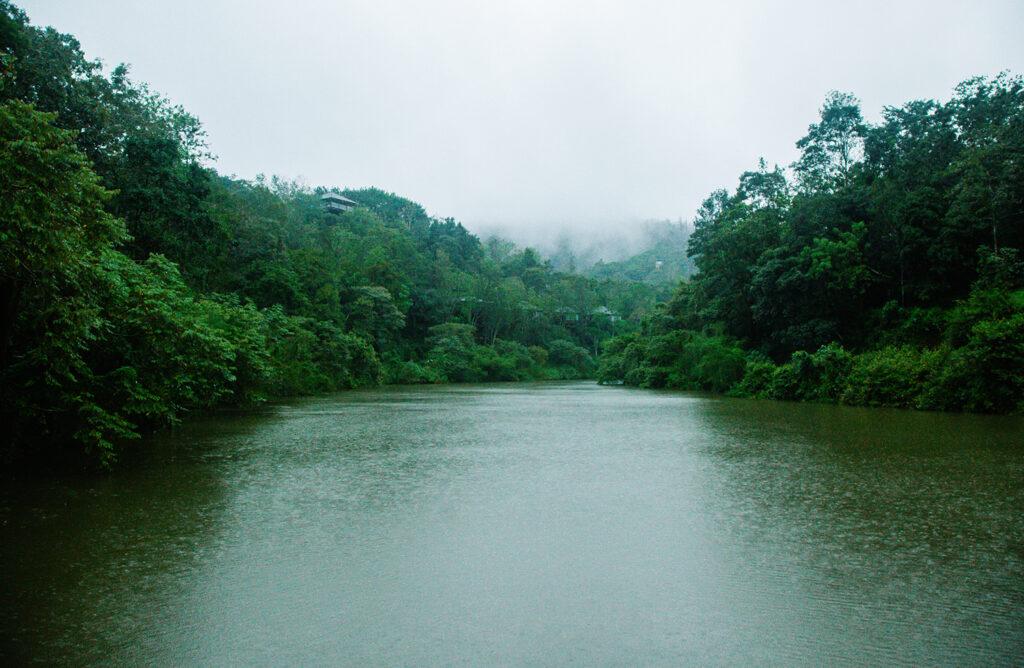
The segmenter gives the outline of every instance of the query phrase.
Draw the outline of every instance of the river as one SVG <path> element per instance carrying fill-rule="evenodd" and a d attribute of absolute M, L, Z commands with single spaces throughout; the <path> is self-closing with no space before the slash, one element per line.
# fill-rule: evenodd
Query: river
<path fill-rule="evenodd" d="M 939 414 L 748 400 L 572 383 L 386 388 L 298 400 L 252 413 L 198 419 L 138 445 L 144 452 L 110 476 L 9 483 L 0 499 L 2 657 L 11 662 L 213 665 L 261 664 L 414 665 L 943 664 L 1000 665 L 1024 662 L 1024 422 L 1021 418 Z"/>

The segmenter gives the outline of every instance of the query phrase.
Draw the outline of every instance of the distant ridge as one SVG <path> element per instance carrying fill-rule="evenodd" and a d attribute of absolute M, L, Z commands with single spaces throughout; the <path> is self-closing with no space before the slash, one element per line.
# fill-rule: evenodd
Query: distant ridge
<path fill-rule="evenodd" d="M 691 228 L 682 224 L 665 223 L 660 225 L 649 227 L 647 249 L 623 260 L 608 262 L 600 260 L 584 271 L 586 275 L 599 279 L 627 280 L 657 285 L 662 284 L 674 284 L 692 275 L 696 269 L 687 254 L 687 249 Z"/>

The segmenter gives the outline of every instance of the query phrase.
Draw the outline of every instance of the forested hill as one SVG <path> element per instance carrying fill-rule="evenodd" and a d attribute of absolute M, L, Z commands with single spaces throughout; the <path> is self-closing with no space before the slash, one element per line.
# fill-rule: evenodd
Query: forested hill
<path fill-rule="evenodd" d="M 86 59 L 73 36 L 33 27 L 19 8 L 0 0 L 0 178 L 4 227 L 0 240 L 0 404 L 4 460 L 30 456 L 110 462 L 119 447 L 148 430 L 173 423 L 187 412 L 227 405 L 250 405 L 274 397 L 328 391 L 372 384 L 586 377 L 594 372 L 594 358 L 604 337 L 629 332 L 654 303 L 653 289 L 642 284 L 597 280 L 554 270 L 534 252 L 494 238 L 485 245 L 455 220 L 432 218 L 415 202 L 376 189 L 344 190 L 359 206 L 345 213 L 328 213 L 321 199 L 326 189 L 308 189 L 274 179 L 242 180 L 224 177 L 208 166 L 202 125 L 185 110 L 130 79 L 123 65 L 106 76 L 98 63 Z"/>
<path fill-rule="evenodd" d="M 681 280 L 691 277 L 695 270 L 694 263 L 687 253 L 690 231 L 689 227 L 683 224 L 665 223 L 649 227 L 644 251 L 622 260 L 607 262 L 599 261 L 586 270 L 586 274 L 595 278 L 640 281 L 652 284 L 673 286 Z"/>
<path fill-rule="evenodd" d="M 666 244 L 625 262 L 604 264 L 587 276 L 556 270 L 536 252 L 496 238 L 483 242 L 454 220 L 434 218 L 412 201 L 378 189 L 305 188 L 275 179 L 239 180 L 213 170 L 200 121 L 117 68 L 107 74 L 70 35 L 32 26 L 19 8 L 0 0 L 0 426 L 1 463 L 28 457 L 109 463 L 121 446 L 192 411 L 373 384 L 572 378 L 592 376 L 601 350 L 600 379 L 642 385 L 711 389 L 745 395 L 1002 413 L 1020 409 L 1024 388 L 1024 272 L 1019 250 L 1024 239 L 1024 84 L 1013 75 L 967 81 L 948 102 L 918 101 L 885 110 L 881 124 L 866 124 L 853 97 L 834 93 L 798 145 L 803 155 L 789 170 L 761 168 L 741 175 L 737 190 L 713 192 L 700 210 L 682 258 L 683 243 Z M 691 261 L 698 273 L 658 307 L 662 275 L 686 275 Z M 336 191 L 357 203 L 352 211 L 331 213 L 321 198 Z"/>
<path fill-rule="evenodd" d="M 1004 75 L 962 82 L 948 102 L 920 100 L 885 109 L 878 125 L 864 122 L 858 101 L 849 94 L 832 93 L 806 135 L 796 143 L 802 154 L 789 170 L 761 167 L 741 175 L 736 190 L 712 192 L 699 211 L 688 249 L 699 271 L 644 323 L 642 332 L 611 340 L 602 359 L 601 380 L 657 387 L 701 388 L 739 395 L 934 409 L 997 412 L 1021 411 L 1024 398 L 1024 144 L 1024 83 L 1019 76 Z"/>

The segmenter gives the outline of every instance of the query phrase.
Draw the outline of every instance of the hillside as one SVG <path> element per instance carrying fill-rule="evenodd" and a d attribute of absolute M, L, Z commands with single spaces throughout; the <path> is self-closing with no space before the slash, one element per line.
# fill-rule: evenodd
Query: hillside
<path fill-rule="evenodd" d="M 6 228 L 0 238 L 0 303 L 5 313 L 0 331 L 0 417 L 4 459 L 41 456 L 109 463 L 124 445 L 149 430 L 174 424 L 188 413 L 226 406 L 251 406 L 274 397 L 316 393 L 376 384 L 501 381 L 591 377 L 602 341 L 633 330 L 655 302 L 656 290 L 630 282 L 596 279 L 556 269 L 535 251 L 497 239 L 484 243 L 454 219 L 430 216 L 421 205 L 381 189 L 308 188 L 274 178 L 238 179 L 217 173 L 199 119 L 131 78 L 125 65 L 106 73 L 99 62 L 86 59 L 73 36 L 33 27 L 21 11 L 0 0 L 0 85 L 0 179 L 6 191 L 0 209 Z M 329 212 L 321 196 L 334 190 L 356 202 L 352 211 Z"/>
<path fill-rule="evenodd" d="M 698 212 L 689 246 L 698 270 L 636 333 L 615 339 L 604 348 L 601 379 L 645 386 L 711 390 L 746 396 L 924 409 L 1003 413 L 1024 410 L 1024 181 L 1020 167 L 1024 149 L 1024 79 L 1004 73 L 993 78 L 973 78 L 958 85 L 949 101 L 917 100 L 885 109 L 877 125 L 864 120 L 857 97 L 836 91 L 828 95 L 819 117 L 796 144 L 801 157 L 786 170 L 761 164 L 739 176 L 737 188 L 712 192 Z M 639 268 L 649 266 L 650 256 L 636 261 Z M 631 277 L 624 268 L 611 275 Z"/>
<path fill-rule="evenodd" d="M 692 260 L 687 256 L 685 243 L 666 243 L 648 249 L 625 260 L 607 263 L 600 260 L 584 272 L 589 276 L 599 279 L 638 281 L 655 285 L 673 285 L 691 276 L 694 270 Z"/>

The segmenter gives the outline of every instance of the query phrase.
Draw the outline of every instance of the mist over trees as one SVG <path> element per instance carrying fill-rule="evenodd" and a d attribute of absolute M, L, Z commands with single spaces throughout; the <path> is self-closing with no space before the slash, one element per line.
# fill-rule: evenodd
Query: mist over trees
<path fill-rule="evenodd" d="M 688 243 L 693 230 L 689 223 L 664 221 L 659 223 L 649 223 L 644 227 L 643 250 L 624 258 L 607 261 L 603 258 L 586 268 L 584 272 L 591 277 L 638 281 L 665 287 L 674 286 L 681 280 L 691 277 L 697 271 L 693 261 L 687 254 Z"/>
<path fill-rule="evenodd" d="M 537 250 L 555 270 L 570 273 L 576 273 L 601 280 L 639 282 L 651 285 L 658 300 L 663 301 L 670 297 L 677 282 L 693 275 L 697 269 L 687 253 L 688 241 L 693 230 L 690 222 L 680 219 L 676 221 L 667 220 L 625 221 L 615 226 L 596 226 L 584 229 L 569 225 L 543 230 L 503 230 L 484 227 L 485 245 L 492 236 L 501 239 L 503 235 Z"/>
<path fill-rule="evenodd" d="M 765 165 L 741 175 L 736 190 L 712 192 L 698 211 L 688 250 L 699 272 L 644 322 L 643 331 L 609 341 L 601 362 L 600 379 L 653 387 L 699 388 L 742 395 L 935 409 L 1001 412 L 1019 410 L 1024 394 L 1024 269 L 1020 252 L 1024 237 L 1024 85 L 1020 77 L 1005 73 L 993 78 L 975 78 L 958 85 L 950 101 L 918 100 L 884 110 L 881 124 L 865 123 L 857 99 L 846 92 L 828 95 L 818 120 L 796 144 L 802 153 L 789 171 Z"/>

